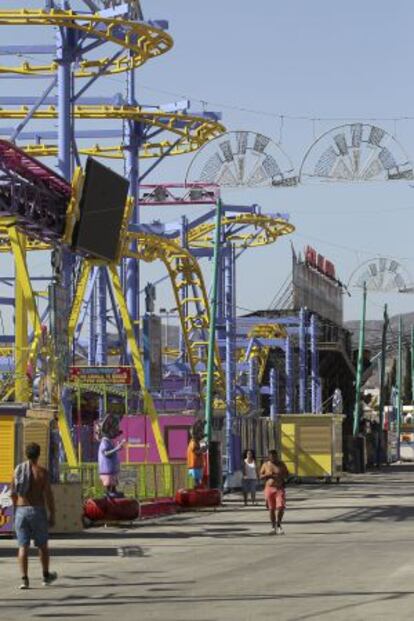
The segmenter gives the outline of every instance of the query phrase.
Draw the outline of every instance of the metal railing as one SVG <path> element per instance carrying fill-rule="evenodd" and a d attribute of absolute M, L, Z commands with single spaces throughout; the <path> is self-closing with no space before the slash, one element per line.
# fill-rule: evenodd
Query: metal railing
<path fill-rule="evenodd" d="M 122 464 L 119 476 L 119 488 L 126 496 L 146 500 L 161 498 L 174 497 L 178 489 L 193 487 L 192 480 L 188 476 L 186 463 L 180 463 L 170 464 L 141 463 L 137 464 Z M 101 496 L 104 491 L 99 476 L 97 463 L 84 463 L 79 466 L 71 467 L 66 464 L 60 465 L 60 481 L 64 483 L 69 482 L 81 482 L 83 498 Z"/>

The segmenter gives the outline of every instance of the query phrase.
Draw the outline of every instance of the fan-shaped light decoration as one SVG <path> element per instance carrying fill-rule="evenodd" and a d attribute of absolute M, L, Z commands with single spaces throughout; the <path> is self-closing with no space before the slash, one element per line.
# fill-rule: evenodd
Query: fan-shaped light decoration
<path fill-rule="evenodd" d="M 368 291 L 377 292 L 403 291 L 412 280 L 407 270 L 396 259 L 383 257 L 375 257 L 361 264 L 351 275 L 349 282 L 350 286 L 362 288 L 365 282 Z"/>
<path fill-rule="evenodd" d="M 414 179 L 413 167 L 402 147 L 396 139 L 382 128 L 372 125 L 360 123 L 344 125 L 334 128 L 323 134 L 310 146 L 303 159 L 299 175 L 301 181 L 308 179 L 326 181 L 359 182 L 389 180 Z"/>
<path fill-rule="evenodd" d="M 200 149 L 194 157 L 187 171 L 186 182 L 198 182 L 216 184 L 222 187 L 238 187 L 291 186 L 297 184 L 297 177 L 293 176 L 293 167 L 291 161 L 279 146 L 268 137 L 258 133 L 247 131 L 232 131 L 224 134 L 212 140 Z"/>

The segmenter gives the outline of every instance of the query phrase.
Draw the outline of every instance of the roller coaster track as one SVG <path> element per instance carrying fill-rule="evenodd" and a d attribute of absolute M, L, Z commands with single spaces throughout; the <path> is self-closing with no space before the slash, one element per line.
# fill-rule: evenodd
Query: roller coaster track
<path fill-rule="evenodd" d="M 293 232 L 296 228 L 280 215 L 270 215 L 250 213 L 241 213 L 236 215 L 223 217 L 222 222 L 223 229 L 227 227 L 226 240 L 230 242 L 239 248 L 256 247 L 267 245 L 276 242 L 279 237 Z M 191 247 L 205 248 L 212 246 L 212 239 L 214 228 L 214 223 L 208 222 L 195 228 L 189 232 L 188 238 L 188 242 Z"/>
<path fill-rule="evenodd" d="M 160 260 L 164 263 L 170 278 L 183 331 L 188 359 L 192 372 L 200 374 L 203 389 L 207 379 L 208 335 L 210 323 L 209 304 L 208 297 L 202 273 L 197 259 L 187 250 L 182 248 L 177 242 L 155 235 L 140 233 L 128 233 L 123 252 L 124 256 L 130 256 L 148 262 Z M 225 394 L 225 379 L 217 345 L 215 349 L 214 369 L 216 397 L 223 398 Z M 184 287 L 190 292 L 185 298 L 181 298 L 181 292 Z M 137 246 L 131 251 L 131 241 Z"/>
<path fill-rule="evenodd" d="M 237 352 L 237 359 L 239 363 L 245 363 L 254 357 L 257 361 L 258 365 L 258 380 L 260 384 L 262 382 L 267 363 L 270 350 L 270 346 L 262 346 L 258 344 L 253 344 L 252 348 L 240 348 Z M 249 331 L 248 338 L 252 339 L 257 338 L 269 339 L 282 338 L 286 338 L 287 334 L 286 329 L 281 325 L 276 323 L 274 324 L 257 324 Z"/>
<path fill-rule="evenodd" d="M 128 231 L 124 236 L 122 247 L 123 256 L 132 257 L 148 262 L 162 260 L 170 277 L 183 331 L 189 364 L 192 371 L 200 375 L 203 389 L 206 381 L 208 346 L 208 333 L 210 322 L 208 296 L 199 263 L 190 250 L 183 249 L 177 241 L 149 233 Z M 68 203 L 70 199 L 70 186 L 57 175 L 10 143 L 0 140 L 0 168 L 5 176 L 0 179 L 0 195 L 11 204 L 16 194 L 9 190 L 16 183 L 39 187 L 50 197 Z M 234 216 L 225 216 L 223 223 L 227 228 L 228 239 L 233 243 L 245 247 L 249 245 L 255 246 L 273 243 L 278 237 L 294 230 L 293 226 L 279 216 L 245 213 Z M 30 233 L 25 244 L 26 251 L 43 250 L 52 248 L 45 237 L 56 243 L 61 243 L 56 229 L 47 235 L 41 226 L 42 233 L 32 238 L 26 220 L 30 220 L 36 212 L 36 200 L 44 200 L 44 195 L 35 194 L 28 214 L 9 207 L 8 218 L 0 218 L 0 252 L 12 252 L 9 229 L 15 222 Z M 211 245 L 212 223 L 190 230 L 189 241 L 190 246 L 207 246 Z M 225 379 L 217 346 L 215 352 L 215 380 L 216 402 L 221 402 L 225 394 Z M 282 329 L 278 326 L 258 326 L 249 334 L 251 338 L 262 336 L 273 337 L 280 335 Z M 259 361 L 259 373 L 263 375 L 269 349 L 253 346 L 248 355 L 257 357 Z M 247 360 L 246 353 L 240 352 L 238 357 Z M 181 294 L 184 288 L 189 293 L 184 299 Z"/>
<path fill-rule="evenodd" d="M 152 58 L 162 55 L 172 48 L 173 42 L 171 36 L 162 30 L 144 22 L 128 20 L 121 16 L 107 16 L 99 13 L 87 14 L 55 9 L 50 11 L 25 9 L 18 10 L 0 10 L 0 26 L 32 26 L 69 28 L 79 33 L 79 39 L 89 38 L 118 45 L 124 50 L 122 55 L 111 58 L 102 58 L 95 60 L 81 60 L 73 75 L 79 78 L 88 78 L 98 75 L 113 75 L 139 67 Z M 57 62 L 53 61 L 48 64 L 40 65 L 34 65 L 28 62 L 24 62 L 16 66 L 0 65 L 0 73 L 33 76 L 42 76 L 56 73 L 58 66 Z"/>
<path fill-rule="evenodd" d="M 143 142 L 140 147 L 140 158 L 158 158 L 168 154 L 169 156 L 180 155 L 193 152 L 209 141 L 225 131 L 224 125 L 210 118 L 178 112 L 174 113 L 157 110 L 147 110 L 141 107 L 121 106 L 109 106 L 79 105 L 73 107 L 73 118 L 80 120 L 95 120 L 108 121 L 115 120 L 140 122 L 143 126 L 151 127 L 169 132 L 174 136 L 160 141 Z M 89 147 L 79 147 L 80 154 L 113 159 L 123 158 L 126 147 L 122 145 L 112 146 L 101 146 L 97 144 Z M 31 144 L 20 147 L 33 157 L 52 156 L 57 156 L 57 146 L 44 144 Z M 23 106 L 9 109 L 0 108 L 0 119 L 25 119 L 30 112 L 30 108 Z M 43 106 L 31 114 L 32 119 L 54 120 L 58 119 L 58 109 L 54 106 Z"/>

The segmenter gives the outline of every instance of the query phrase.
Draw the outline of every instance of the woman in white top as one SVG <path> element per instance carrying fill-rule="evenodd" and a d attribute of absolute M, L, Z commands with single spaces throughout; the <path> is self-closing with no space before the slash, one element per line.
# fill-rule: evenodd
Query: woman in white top
<path fill-rule="evenodd" d="M 256 504 L 256 491 L 258 476 L 258 470 L 256 462 L 255 454 L 253 450 L 249 449 L 250 450 L 245 451 L 244 458 L 242 466 L 243 476 L 243 494 L 245 507 L 248 503 L 248 495 L 250 492 L 252 504 Z"/>

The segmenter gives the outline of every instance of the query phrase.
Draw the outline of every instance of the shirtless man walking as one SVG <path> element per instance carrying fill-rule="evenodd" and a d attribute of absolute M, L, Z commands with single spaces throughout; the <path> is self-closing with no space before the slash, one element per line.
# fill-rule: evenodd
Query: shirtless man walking
<path fill-rule="evenodd" d="M 26 446 L 26 453 L 27 461 L 17 466 L 14 474 L 11 497 L 14 505 L 15 529 L 19 547 L 18 560 L 22 578 L 20 589 L 29 589 L 28 564 L 28 556 L 31 539 L 39 551 L 39 556 L 43 573 L 43 586 L 51 585 L 57 578 L 57 572 L 49 572 L 48 526 L 53 526 L 55 519 L 55 504 L 50 484 L 48 471 L 38 464 L 40 453 L 40 446 L 34 442 Z M 46 507 L 49 511 L 49 519 L 48 517 Z"/>
<path fill-rule="evenodd" d="M 269 451 L 268 460 L 262 466 L 260 472 L 260 478 L 265 481 L 265 487 L 264 491 L 265 497 L 269 511 L 272 528 L 270 534 L 275 535 L 283 535 L 282 521 L 286 505 L 285 482 L 288 475 L 288 471 L 284 462 L 279 460 L 276 450 Z"/>

